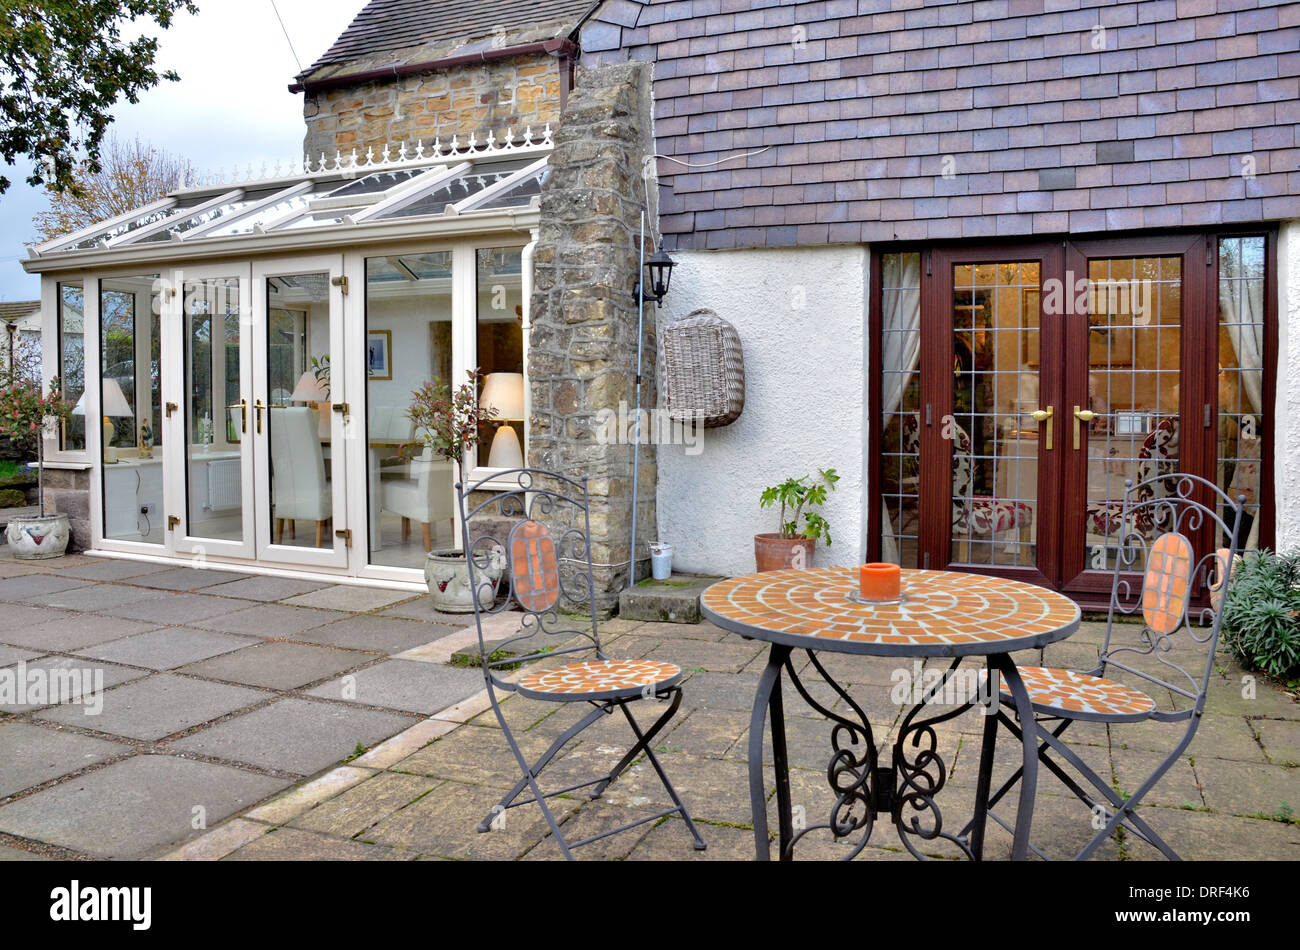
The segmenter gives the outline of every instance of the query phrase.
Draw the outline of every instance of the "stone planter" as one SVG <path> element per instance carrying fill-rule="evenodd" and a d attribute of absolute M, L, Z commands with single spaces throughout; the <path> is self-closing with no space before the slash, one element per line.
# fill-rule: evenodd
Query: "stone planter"
<path fill-rule="evenodd" d="M 469 570 L 464 554 L 456 550 L 433 551 L 426 558 L 425 575 L 434 609 L 444 613 L 470 613 L 474 611 L 474 598 L 470 587 Z M 479 552 L 476 573 L 480 586 L 480 602 L 489 606 L 495 598 L 506 564 L 504 552 L 497 550 Z"/>
<path fill-rule="evenodd" d="M 70 526 L 67 514 L 53 514 L 44 516 L 9 520 L 6 532 L 6 540 L 17 559 L 45 559 L 63 556 L 68 546 L 70 535 Z"/>
<path fill-rule="evenodd" d="M 759 572 L 796 568 L 812 568 L 816 543 L 815 539 L 799 538 L 794 539 L 786 538 L 777 533 L 755 534 L 754 541 L 756 567 Z"/>

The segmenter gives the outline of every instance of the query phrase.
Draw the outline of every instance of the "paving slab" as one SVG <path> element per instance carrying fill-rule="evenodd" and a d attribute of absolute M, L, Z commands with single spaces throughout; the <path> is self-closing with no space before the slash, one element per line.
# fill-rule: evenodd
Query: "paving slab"
<path fill-rule="evenodd" d="M 170 669 L 239 649 L 259 641 L 252 637 L 184 627 L 170 627 L 120 639 L 75 651 L 82 655 L 159 670 Z"/>
<path fill-rule="evenodd" d="M 13 631 L 26 629 L 56 620 L 74 621 L 79 619 L 78 614 L 68 611 L 60 611 L 38 606 L 16 603 L 7 603 L 0 611 L 0 640 L 8 640 L 5 635 Z"/>
<path fill-rule="evenodd" d="M 221 596 L 232 597 L 260 601 L 278 601 L 319 590 L 332 585 L 298 579 L 269 576 L 244 576 L 242 579 L 223 583 L 219 592 Z"/>
<path fill-rule="evenodd" d="M 253 606 L 237 607 L 230 612 L 207 618 L 190 621 L 191 626 L 234 633 L 247 634 L 267 638 L 292 638 L 303 631 L 352 616 L 343 612 L 261 603 Z"/>
<path fill-rule="evenodd" d="M 107 609 L 102 613 L 123 618 L 150 621 L 158 625 L 182 624 L 230 612 L 238 602 L 227 599 L 199 594 L 163 592 L 159 597 Z"/>
<path fill-rule="evenodd" d="M 29 574 L 0 580 L 0 600 L 18 600 L 40 594 L 47 594 L 89 586 L 91 582 L 60 574 Z"/>
<path fill-rule="evenodd" d="M 33 669 L 42 671 L 46 680 L 47 702 L 0 703 L 0 711 L 14 714 L 63 703 L 76 703 L 86 720 L 75 723 L 94 730 L 94 720 L 100 715 L 95 708 L 101 705 L 93 694 L 87 703 L 83 698 L 83 686 L 88 685 L 92 693 L 96 688 L 107 690 L 115 686 L 150 675 L 149 671 L 85 658 L 49 656 L 29 662 L 24 661 L 23 675 L 29 678 Z M 50 689 L 55 689 L 63 695 L 48 696 Z M 13 667 L 16 676 L 18 668 Z"/>
<path fill-rule="evenodd" d="M 0 772 L 0 799 L 42 784 L 58 777 L 131 751 L 129 746 L 64 730 L 22 721 L 0 723 L 0 761 L 4 764 Z"/>
<path fill-rule="evenodd" d="M 397 604 L 381 611 L 382 615 L 446 625 L 459 628 L 474 623 L 474 613 L 447 613 L 434 610 L 430 596 L 422 595 L 406 602 Z"/>
<path fill-rule="evenodd" d="M 30 660 L 42 655 L 40 651 L 33 650 L 28 648 L 0 646 L 0 667 L 12 665 L 20 661 Z"/>
<path fill-rule="evenodd" d="M 358 666 L 377 661 L 374 654 L 296 643 L 270 642 L 257 644 L 183 667 L 177 672 L 278 690 L 293 689 Z"/>
<path fill-rule="evenodd" d="M 484 680 L 480 671 L 405 660 L 392 659 L 321 685 L 309 691 L 308 695 L 418 713 L 432 714 L 465 699 L 484 688 Z"/>
<path fill-rule="evenodd" d="M 291 605 L 360 612 L 367 612 L 409 600 L 417 595 L 412 593 L 349 585 L 334 585 L 314 591 L 288 598 L 284 602 Z"/>
<path fill-rule="evenodd" d="M 188 567 L 179 567 L 139 576 L 130 582 L 136 585 L 170 591 L 192 591 L 215 586 L 248 577 L 248 574 Z"/>
<path fill-rule="evenodd" d="M 29 596 L 23 599 L 28 603 L 36 603 L 46 607 L 83 611 L 98 611 L 157 598 L 161 591 L 123 585 L 102 583 L 91 586 Z"/>
<path fill-rule="evenodd" d="M 281 828 L 264 834 L 222 860 L 231 861 L 267 860 L 288 861 L 371 861 L 412 860 L 417 856 L 414 852 L 360 842 L 340 839 L 291 828 Z"/>
<path fill-rule="evenodd" d="M 411 717 L 317 701 L 288 698 L 234 718 L 172 743 L 175 748 L 267 768 L 307 775 L 343 760 L 354 753 L 358 744 L 368 747 L 402 730 L 413 722 Z"/>
<path fill-rule="evenodd" d="M 157 740 L 230 713 L 268 698 L 275 694 L 235 686 L 167 674 L 157 675 L 118 687 L 105 694 L 103 712 L 89 723 L 78 707 L 63 707 L 33 714 L 39 719 L 92 729 L 98 732 L 144 740 Z"/>
<path fill-rule="evenodd" d="M 198 807 L 208 827 L 284 788 L 285 780 L 218 765 L 163 755 L 138 755 L 0 807 L 0 831 L 89 853 L 100 858 L 139 859 L 172 843 L 197 836 L 192 824 Z"/>
<path fill-rule="evenodd" d="M 1201 784 L 1205 804 L 1214 811 L 1243 816 L 1272 815 L 1281 810 L 1284 803 L 1290 806 L 1293 811 L 1300 813 L 1300 769 L 1271 765 L 1253 765 L 1242 762 L 1212 759 L 1195 756 L 1195 772 Z"/>
<path fill-rule="evenodd" d="M 61 568 L 60 573 L 71 577 L 96 581 L 112 581 L 158 573 L 173 570 L 175 566 L 138 561 L 118 559 L 106 559 L 100 558 L 89 564 Z"/>
<path fill-rule="evenodd" d="M 0 632 L 0 641 L 47 651 L 70 652 L 87 647 L 158 629 L 162 624 L 136 620 L 50 610 L 46 614 L 55 618 L 24 629 Z"/>
<path fill-rule="evenodd" d="M 1270 720 L 1252 720 L 1250 724 L 1254 730 L 1271 763 L 1275 765 L 1300 766 L 1300 724 L 1292 720 Z M 1300 807 L 1300 802 L 1296 802 L 1297 807 Z M 1296 796 L 1300 800 L 1300 792 Z"/>
<path fill-rule="evenodd" d="M 439 780 L 424 777 L 387 772 L 382 772 L 299 816 L 291 823 L 295 827 L 343 838 L 352 838 L 362 833 L 381 820 L 423 797 L 440 784 Z"/>
<path fill-rule="evenodd" d="M 295 636 L 297 640 L 352 649 L 391 654 L 410 649 L 436 639 L 440 628 L 418 622 L 374 615 L 351 617 L 328 625 L 301 632 Z"/>
<path fill-rule="evenodd" d="M 41 861 L 48 861 L 52 859 L 44 855 L 2 845 L 0 845 L 0 862 Z"/>

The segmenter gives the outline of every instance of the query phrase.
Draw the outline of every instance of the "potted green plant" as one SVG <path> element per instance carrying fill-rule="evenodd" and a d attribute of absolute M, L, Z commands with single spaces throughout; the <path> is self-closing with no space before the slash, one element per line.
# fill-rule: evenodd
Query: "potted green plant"
<path fill-rule="evenodd" d="M 819 470 L 816 477 L 809 475 L 798 478 L 788 478 L 779 484 L 764 489 L 760 497 L 760 507 L 765 508 L 780 504 L 779 532 L 756 534 L 754 540 L 757 571 L 812 567 L 817 539 L 824 539 L 828 547 L 832 544 L 829 524 L 819 512 L 812 509 L 821 507 L 839 479 L 835 469 Z"/>
<path fill-rule="evenodd" d="M 8 524 L 5 537 L 17 559 L 43 559 L 63 556 L 70 539 L 70 524 L 66 514 L 46 513 L 43 486 L 44 456 L 44 435 L 69 417 L 71 408 L 63 398 L 60 378 L 52 379 L 49 394 L 44 394 L 39 383 L 26 379 L 12 381 L 0 391 L 0 432 L 16 442 L 34 440 L 38 459 L 37 486 L 39 513 L 37 517 L 11 519 Z"/>
<path fill-rule="evenodd" d="M 421 442 L 435 454 L 452 462 L 457 480 L 462 480 L 464 456 L 479 444 L 480 423 L 491 420 L 498 412 L 493 406 L 480 406 L 478 397 L 479 371 L 469 371 L 467 381 L 453 392 L 448 384 L 437 378 L 424 384 L 412 393 L 412 400 L 407 413 Z M 433 550 L 426 557 L 425 574 L 434 608 L 444 613 L 465 613 L 474 611 L 474 600 L 465 553 L 458 549 Z M 498 549 L 476 553 L 476 570 L 484 579 L 480 584 L 480 598 L 490 604 L 506 565 L 504 553 Z"/>

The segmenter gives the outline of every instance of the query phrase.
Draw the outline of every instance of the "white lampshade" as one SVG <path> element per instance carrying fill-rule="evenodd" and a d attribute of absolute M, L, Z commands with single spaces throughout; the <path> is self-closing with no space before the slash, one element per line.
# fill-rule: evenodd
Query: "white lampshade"
<path fill-rule="evenodd" d="M 118 382 L 113 379 L 104 379 L 102 383 L 103 390 L 102 397 L 103 402 L 102 409 L 104 415 L 112 417 L 131 416 L 133 411 L 128 403 Z"/>
<path fill-rule="evenodd" d="M 522 373 L 492 373 L 486 377 L 480 401 L 480 406 L 496 408 L 497 412 L 493 419 L 506 420 L 521 420 L 525 419 L 524 404 L 524 379 Z"/>
<path fill-rule="evenodd" d="M 523 467 L 523 458 L 522 449 L 515 429 L 509 425 L 502 425 L 497 431 L 492 443 L 487 464 L 490 468 L 510 469 Z"/>
<path fill-rule="evenodd" d="M 303 373 L 290 397 L 290 401 L 319 402 L 329 401 L 329 394 L 323 380 L 318 379 L 313 372 L 309 371 Z"/>
<path fill-rule="evenodd" d="M 103 379 L 102 384 L 102 415 L 112 417 L 133 415 L 133 411 L 128 403 L 118 382 L 113 379 Z M 85 405 L 87 394 L 84 390 L 70 414 L 77 415 L 85 415 L 86 410 Z"/>

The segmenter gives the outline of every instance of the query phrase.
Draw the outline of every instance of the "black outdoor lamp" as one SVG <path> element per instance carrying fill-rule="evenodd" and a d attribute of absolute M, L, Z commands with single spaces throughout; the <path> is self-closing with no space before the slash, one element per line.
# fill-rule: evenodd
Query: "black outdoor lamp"
<path fill-rule="evenodd" d="M 653 254 L 645 263 L 649 276 L 648 281 L 648 287 L 644 287 L 639 280 L 633 296 L 639 301 L 653 299 L 660 306 L 669 289 L 671 273 L 675 263 L 667 253 L 661 249 Z"/>

